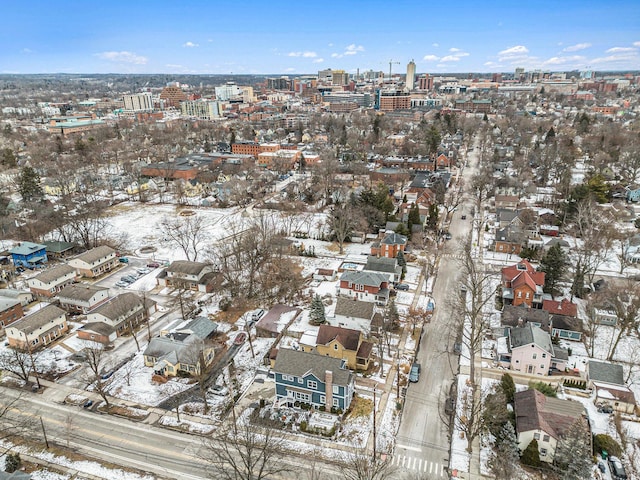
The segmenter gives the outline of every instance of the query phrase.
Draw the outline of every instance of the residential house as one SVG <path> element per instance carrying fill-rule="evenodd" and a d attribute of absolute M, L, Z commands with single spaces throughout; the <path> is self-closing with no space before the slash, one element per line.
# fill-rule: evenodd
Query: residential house
<path fill-rule="evenodd" d="M 626 195 L 626 201 L 629 202 L 636 202 L 640 201 L 640 186 L 632 185 L 627 188 Z"/>
<path fill-rule="evenodd" d="M 517 255 L 520 255 L 523 246 L 526 246 L 526 236 L 522 228 L 516 225 L 509 225 L 496 231 L 495 238 L 495 251 L 501 253 L 505 253 Z"/>
<path fill-rule="evenodd" d="M 76 269 L 77 275 L 89 278 L 94 278 L 110 271 L 117 267 L 119 263 L 115 250 L 108 246 L 98 246 L 71 259 L 66 263 Z"/>
<path fill-rule="evenodd" d="M 394 258 L 397 257 L 399 250 L 404 252 L 407 242 L 407 237 L 393 232 L 388 232 L 381 240 L 373 243 L 370 251 L 372 256 L 382 256 L 390 258 Z"/>
<path fill-rule="evenodd" d="M 207 293 L 211 292 L 214 285 L 213 280 L 215 275 L 213 266 L 207 263 L 181 260 L 179 261 L 174 261 L 157 276 L 157 284 L 167 287 L 187 289 Z"/>
<path fill-rule="evenodd" d="M 341 274 L 338 290 L 339 295 L 359 300 L 384 305 L 388 304 L 389 296 L 389 278 L 387 274 L 367 271 L 346 271 Z"/>
<path fill-rule="evenodd" d="M 19 266 L 31 269 L 45 264 L 48 260 L 45 245 L 28 242 L 21 242 L 9 251 L 13 261 L 14 266 L 18 267 Z"/>
<path fill-rule="evenodd" d="M 632 414 L 635 412 L 636 404 L 634 393 L 625 385 L 623 366 L 618 364 L 589 360 L 586 372 L 586 375 L 589 386 L 595 390 L 596 394 L 594 401 L 596 404 L 609 405 L 617 412 Z"/>
<path fill-rule="evenodd" d="M 67 322 L 65 311 L 54 305 L 49 304 L 33 313 L 13 323 L 6 330 L 6 335 L 10 346 L 22 349 L 36 349 L 49 344 L 65 334 L 69 328 Z"/>
<path fill-rule="evenodd" d="M 518 446 L 523 452 L 533 440 L 537 439 L 540 459 L 548 464 L 553 462 L 558 443 L 574 424 L 578 422 L 584 426 L 585 436 L 585 441 L 590 445 L 591 434 L 586 419 L 586 411 L 581 402 L 548 397 L 534 389 L 523 390 L 514 394 L 514 405 Z"/>
<path fill-rule="evenodd" d="M 113 328 L 119 336 L 131 328 L 136 326 L 147 318 L 152 312 L 156 310 L 156 302 L 148 298 L 144 299 L 133 292 L 128 292 L 112 298 L 91 311 L 87 315 L 87 319 L 88 323 L 97 322 L 103 323 Z M 79 338 L 87 339 L 81 329 L 78 333 Z"/>
<path fill-rule="evenodd" d="M 277 404 L 293 407 L 302 403 L 311 405 L 316 408 L 324 407 L 328 410 L 334 409 L 344 411 L 348 408 L 353 398 L 355 387 L 355 375 L 347 368 L 345 360 L 302 351 L 286 349 L 279 349 L 273 369 L 275 381 L 276 399 Z"/>
<path fill-rule="evenodd" d="M 110 296 L 109 289 L 92 285 L 81 283 L 68 285 L 63 288 L 57 295 L 61 308 L 65 309 L 68 313 L 85 314 L 92 310 L 101 304 L 109 300 Z"/>
<path fill-rule="evenodd" d="M 553 345 L 549 333 L 530 323 L 520 327 L 510 327 L 506 329 L 506 350 L 500 350 L 499 344 L 498 361 L 504 366 L 516 371 L 533 375 L 548 375 L 551 369 L 556 369 L 560 371 L 565 371 L 568 358 L 568 352 L 560 347 Z"/>
<path fill-rule="evenodd" d="M 22 305 L 19 300 L 6 297 L 0 297 L 0 330 L 1 330 L 10 325 L 24 316 Z"/>
<path fill-rule="evenodd" d="M 369 366 L 370 355 L 372 351 L 373 343 L 364 340 L 362 331 L 323 324 L 319 328 L 317 332 L 309 334 L 305 333 L 299 342 L 300 346 L 304 352 L 315 352 L 322 355 L 343 359 L 347 362 L 347 367 L 356 370 L 367 370 Z"/>
<path fill-rule="evenodd" d="M 614 326 L 617 324 L 618 318 L 617 313 L 613 310 L 605 308 L 599 309 L 594 309 L 596 323 L 603 325 Z"/>
<path fill-rule="evenodd" d="M 18 300 L 21 304 L 24 307 L 30 304 L 34 300 L 34 296 L 30 291 L 13 289 L 0 289 L 0 298 L 11 299 Z"/>
<path fill-rule="evenodd" d="M 399 283 L 401 280 L 403 267 L 398 264 L 398 260 L 395 256 L 391 258 L 387 257 L 378 257 L 370 255 L 367 259 L 367 262 L 363 270 L 384 273 L 389 275 L 389 283 Z"/>
<path fill-rule="evenodd" d="M 519 263 L 502 269 L 502 297 L 505 305 L 512 304 L 516 306 L 521 304 L 525 304 L 530 307 L 539 308 L 542 306 L 543 296 L 543 288 L 545 281 L 545 273 L 536 271 L 531 265 L 528 260 L 524 259 Z"/>
<path fill-rule="evenodd" d="M 563 315 L 552 315 L 547 311 L 543 309 L 536 309 L 527 307 L 524 303 L 518 306 L 505 305 L 502 314 L 502 325 L 515 327 L 524 325 L 530 323 L 549 333 L 552 338 L 580 341 L 582 336 L 582 322 L 576 318 Z"/>
<path fill-rule="evenodd" d="M 549 312 L 551 316 L 551 328 L 550 332 L 552 337 L 567 340 L 578 341 L 582 341 L 582 332 L 583 328 L 582 323 L 577 317 L 577 305 L 567 299 L 563 299 L 560 301 L 549 299 L 544 299 L 542 309 Z"/>
<path fill-rule="evenodd" d="M 276 304 L 255 324 L 257 337 L 276 338 L 301 314 L 302 310 L 298 308 L 280 304 Z"/>
<path fill-rule="evenodd" d="M 76 278 L 76 270 L 72 267 L 63 263 L 62 265 L 57 265 L 42 272 L 34 277 L 28 279 L 27 282 L 31 292 L 37 297 L 44 297 L 49 298 L 54 296 L 66 286 L 73 283 Z"/>
<path fill-rule="evenodd" d="M 49 258 L 60 259 L 70 256 L 72 252 L 76 246 L 76 244 L 68 242 L 62 241 L 44 241 L 43 243 L 46 248 L 47 255 Z"/>
<path fill-rule="evenodd" d="M 81 326 L 77 331 L 78 338 L 106 345 L 112 344 L 118 336 L 115 328 L 106 323 L 97 321 L 99 322 L 89 322 Z"/>
<path fill-rule="evenodd" d="M 375 315 L 375 304 L 371 302 L 360 301 L 352 298 L 338 297 L 337 299 L 333 317 L 327 317 L 327 321 L 330 325 L 362 331 L 366 335 L 370 334 L 372 330 L 372 322 Z"/>
<path fill-rule="evenodd" d="M 213 346 L 206 341 L 217 331 L 217 325 L 206 317 L 198 317 L 188 323 L 185 327 L 169 332 L 164 332 L 161 336 L 152 338 L 143 354 L 145 365 L 153 368 L 154 374 L 165 376 L 176 376 L 179 371 L 198 376 L 212 363 L 215 353 Z"/>
<path fill-rule="evenodd" d="M 518 195 L 514 195 L 495 194 L 495 206 L 496 210 L 502 208 L 514 210 L 518 207 L 520 200 Z"/>

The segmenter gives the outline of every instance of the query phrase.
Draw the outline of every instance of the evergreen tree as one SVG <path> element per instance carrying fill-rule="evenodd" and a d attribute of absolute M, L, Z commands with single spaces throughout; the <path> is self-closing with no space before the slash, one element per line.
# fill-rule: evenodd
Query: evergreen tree
<path fill-rule="evenodd" d="M 517 467 L 519 459 L 519 452 L 516 433 L 512 422 L 506 422 L 497 437 L 494 451 L 489 461 L 489 465 L 497 480 L 510 480 L 517 477 Z"/>
<path fill-rule="evenodd" d="M 40 182 L 40 178 L 37 172 L 32 167 L 26 166 L 22 168 L 22 169 L 18 178 L 18 187 L 20 195 L 25 202 L 40 199 L 42 198 L 44 194 Z"/>
<path fill-rule="evenodd" d="M 441 136 L 437 128 L 432 124 L 430 128 L 427 132 L 427 136 L 426 141 L 430 155 L 434 155 L 437 153 L 439 145 L 441 140 Z"/>
<path fill-rule="evenodd" d="M 561 472 L 563 480 L 578 480 L 590 478 L 590 474 L 592 465 L 591 460 L 591 450 L 588 443 L 588 437 L 589 433 L 586 426 L 581 419 L 573 423 L 559 441 L 555 452 L 554 461 L 554 466 Z"/>
<path fill-rule="evenodd" d="M 1 161 L 2 165 L 4 165 L 8 167 L 13 167 L 17 165 L 17 159 L 14 153 L 13 149 L 7 147 L 2 150 Z"/>
<path fill-rule="evenodd" d="M 558 243 L 557 245 L 552 246 L 541 260 L 539 270 L 545 273 L 545 280 L 544 291 L 553 295 L 557 290 L 558 285 L 565 276 L 568 263 L 567 256 Z"/>
<path fill-rule="evenodd" d="M 501 378 L 500 386 L 504 394 L 507 403 L 514 403 L 514 397 L 516 390 L 515 384 L 513 378 L 509 373 L 504 373 Z"/>
<path fill-rule="evenodd" d="M 325 311 L 324 305 L 320 296 L 316 294 L 313 299 L 311 304 L 309 317 L 311 325 L 320 325 L 326 322 Z"/>
<path fill-rule="evenodd" d="M 406 273 L 407 269 L 406 268 L 407 263 L 404 254 L 403 250 L 399 250 L 397 255 L 396 257 L 398 264 L 398 265 L 402 267 L 402 275 L 403 277 Z"/>
<path fill-rule="evenodd" d="M 419 209 L 418 205 L 414 203 L 410 208 L 409 210 L 408 217 L 408 226 L 410 232 L 412 229 L 412 225 L 419 225 L 421 222 Z"/>
<path fill-rule="evenodd" d="M 16 471 L 20 468 L 22 463 L 19 453 L 10 453 L 6 455 L 5 462 L 5 472 L 12 473 Z"/>
<path fill-rule="evenodd" d="M 435 230 L 438 222 L 438 215 L 439 213 L 437 204 L 433 204 L 429 206 L 429 210 L 427 222 L 429 228 L 433 230 Z"/>
<path fill-rule="evenodd" d="M 526 448 L 522 454 L 520 459 L 523 464 L 537 468 L 541 466 L 541 462 L 540 458 L 539 453 L 538 443 L 536 439 L 533 439 Z"/>

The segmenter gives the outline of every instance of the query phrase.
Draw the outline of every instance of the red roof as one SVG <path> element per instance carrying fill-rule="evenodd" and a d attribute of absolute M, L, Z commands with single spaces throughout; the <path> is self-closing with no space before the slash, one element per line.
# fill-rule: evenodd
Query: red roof
<path fill-rule="evenodd" d="M 531 286 L 530 280 L 533 284 L 532 289 L 536 291 L 535 285 L 543 286 L 545 281 L 545 273 L 536 271 L 534 267 L 530 264 L 528 260 L 524 259 L 517 264 L 507 267 L 502 268 L 502 275 L 503 281 L 511 282 L 515 282 L 516 278 L 520 275 L 524 277 L 529 277 L 529 280 L 520 280 L 519 284 L 524 283 L 525 282 Z"/>
<path fill-rule="evenodd" d="M 542 309 L 549 312 L 550 314 L 563 315 L 573 317 L 577 317 L 577 305 L 573 303 L 569 300 L 564 298 L 560 301 L 550 300 L 544 300 L 543 302 Z"/>

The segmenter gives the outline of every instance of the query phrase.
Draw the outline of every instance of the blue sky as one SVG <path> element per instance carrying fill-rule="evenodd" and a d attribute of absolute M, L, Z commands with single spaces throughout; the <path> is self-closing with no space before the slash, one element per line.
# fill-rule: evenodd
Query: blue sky
<path fill-rule="evenodd" d="M 401 63 L 393 66 L 393 72 L 404 72 L 408 61 L 414 58 L 418 73 L 465 72 L 511 72 L 517 67 L 555 71 L 590 68 L 594 70 L 640 70 L 640 0 L 603 1 L 541 0 L 472 2 L 380 0 L 331 2 L 266 0 L 254 1 L 75 0 L 45 1 L 24 0 L 16 2 L 3 2 L 0 35 L 0 73 L 188 73 L 283 74 L 312 73 L 325 68 L 366 71 L 370 69 L 388 72 L 390 59 Z"/>

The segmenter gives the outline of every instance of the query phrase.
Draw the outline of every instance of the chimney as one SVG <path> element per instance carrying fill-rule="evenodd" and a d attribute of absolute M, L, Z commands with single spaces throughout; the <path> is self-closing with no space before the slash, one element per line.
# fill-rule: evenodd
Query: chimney
<path fill-rule="evenodd" d="M 520 316 L 518 319 L 518 327 L 522 327 L 524 324 L 524 322 L 522 318 Z"/>
<path fill-rule="evenodd" d="M 333 373 L 329 370 L 325 370 L 325 406 L 328 412 L 333 405 L 333 400 L 332 396 L 333 388 Z"/>

